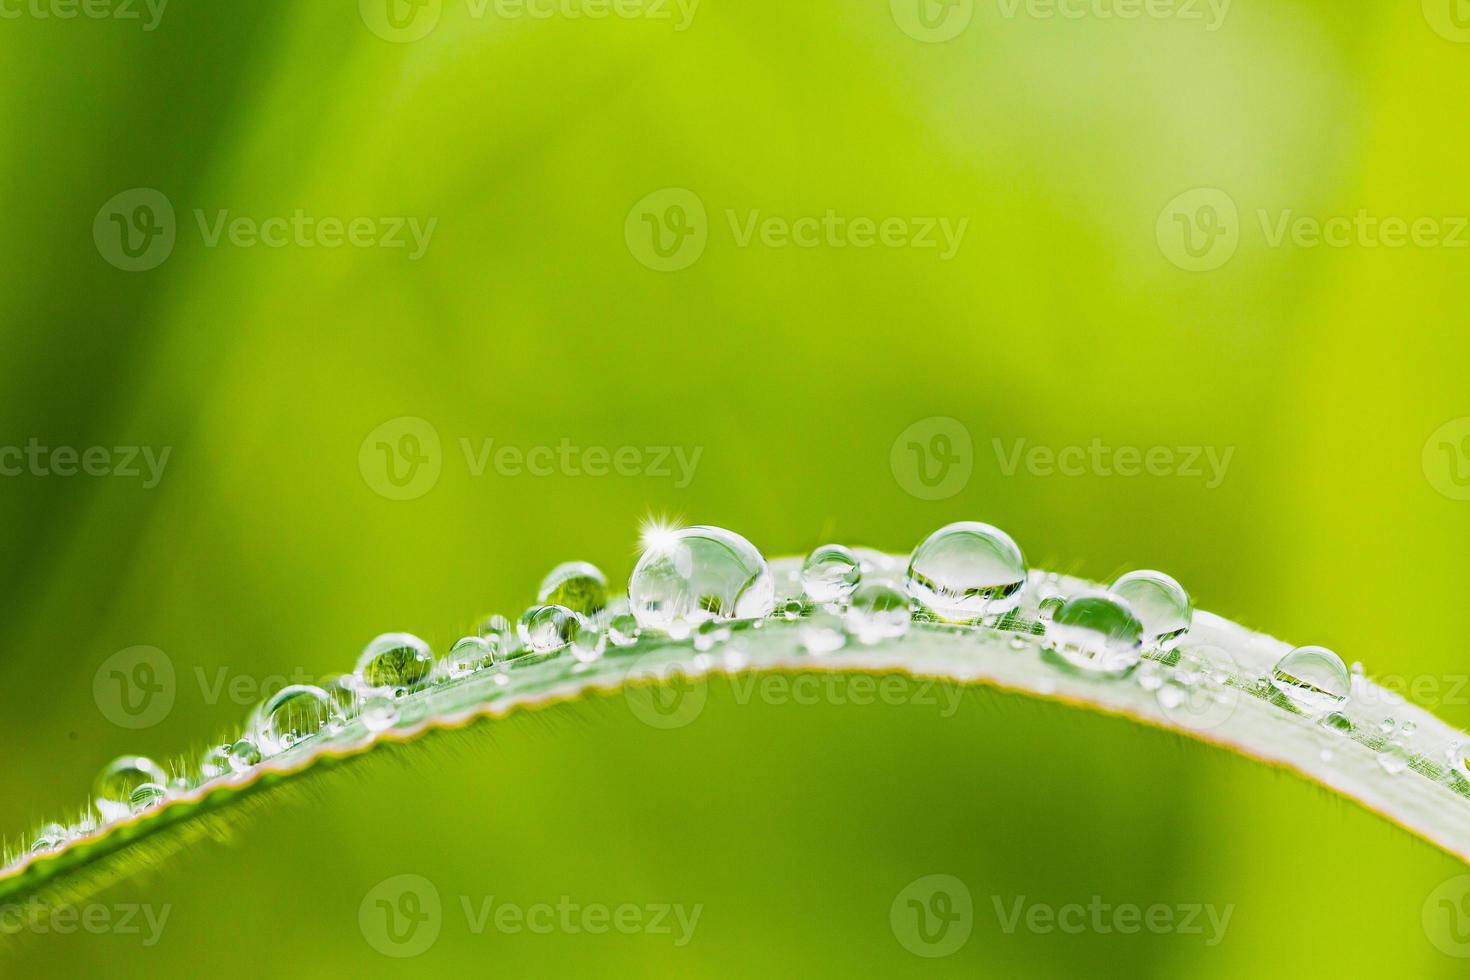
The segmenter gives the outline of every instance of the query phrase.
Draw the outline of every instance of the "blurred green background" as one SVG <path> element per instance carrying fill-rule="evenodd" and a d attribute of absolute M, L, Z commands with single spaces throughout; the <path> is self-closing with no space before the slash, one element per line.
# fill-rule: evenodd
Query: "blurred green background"
<path fill-rule="evenodd" d="M 1205 607 L 1293 641 L 1323 643 L 1380 675 L 1427 679 L 1430 708 L 1470 727 L 1460 614 L 1470 561 L 1465 314 L 1470 295 L 1465 168 L 1470 15 L 1463 2 L 1156 4 L 1130 20 L 1103 6 L 895 1 L 634 3 L 603 19 L 464 0 L 331 2 L 170 3 L 157 19 L 141 4 L 63 20 L 64 0 L 0 3 L 0 166 L 4 445 L 169 449 L 161 478 L 20 473 L 1 478 L 5 766 L 0 826 L 15 833 L 82 800 L 99 765 L 125 750 L 167 757 L 242 719 L 250 706 L 208 693 L 216 679 L 346 670 L 372 634 L 410 629 L 442 649 L 485 611 L 517 612 L 555 561 L 582 557 L 624 582 L 649 513 L 737 528 L 770 555 L 800 553 L 828 539 L 905 551 L 940 523 L 974 517 L 1010 530 L 1035 564 L 1102 578 L 1132 566 L 1170 570 Z M 616 699 L 517 718 L 323 782 L 305 801 L 258 816 L 230 847 L 200 843 L 149 880 L 110 888 L 97 901 L 170 906 L 161 942 L 120 934 L 33 937 L 4 973 L 62 976 L 450 975 L 460 973 L 983 975 L 1272 976 L 1463 975 L 1420 925 L 1423 902 L 1460 864 L 1297 778 L 1117 720 L 981 692 L 948 719 L 924 707 L 738 705 L 719 688 L 697 723 L 668 733 L 644 726 Z M 557 902 L 703 904 L 692 943 L 657 936 L 472 934 L 458 901 Z M 1234 905 L 1227 936 L 1004 933 L 991 901 L 1086 902 Z M 962 878 L 976 900 L 974 935 L 953 957 L 921 960 L 894 939 L 888 906 L 909 882 L 935 872 Z M 433 949 L 409 961 L 382 957 L 358 929 L 358 905 L 380 880 L 425 875 L 445 898 L 445 925 Z M 138 644 L 165 650 L 178 674 L 168 717 L 138 732 L 112 724 L 93 698 L 93 677 L 110 655 Z M 1006 465 L 1018 439 L 1027 447 L 1198 447 L 1232 455 L 1221 480 L 1175 462 L 1164 475 Z M 389 234 L 395 217 L 435 223 L 426 248 L 328 246 L 303 230 L 279 248 L 210 233 L 221 212 L 261 222 L 298 213 Z M 676 447 L 699 462 L 686 482 L 644 453 L 636 474 L 594 476 L 558 462 L 543 477 L 465 459 L 491 447 Z M 957 420 L 972 447 L 939 500 L 894 442 L 913 425 L 931 448 L 935 416 Z M 1359 214 L 1430 222 L 1397 248 L 1360 222 L 1333 246 L 1279 226 Z M 133 189 L 153 189 L 175 212 L 173 249 L 134 272 L 115 232 L 167 224 Z M 750 220 L 827 215 L 849 223 L 802 248 L 743 233 Z M 377 442 L 426 459 L 419 485 L 395 488 Z M 911 242 L 938 218 L 969 222 L 953 256 Z M 850 222 L 892 219 L 890 243 L 856 248 Z"/>

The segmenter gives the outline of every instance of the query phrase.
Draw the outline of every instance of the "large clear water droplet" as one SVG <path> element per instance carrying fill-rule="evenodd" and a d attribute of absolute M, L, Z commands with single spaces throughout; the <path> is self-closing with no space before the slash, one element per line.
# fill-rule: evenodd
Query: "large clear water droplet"
<path fill-rule="evenodd" d="M 291 685 L 276 693 L 265 702 L 260 710 L 259 747 L 265 755 L 272 755 L 284 751 L 326 730 L 338 716 L 337 704 L 330 694 L 318 687 L 310 685 Z"/>
<path fill-rule="evenodd" d="M 1025 560 L 1021 550 L 1006 533 L 990 525 L 977 522 L 960 522 L 945 526 L 932 534 L 912 552 L 904 581 L 909 595 L 939 619 L 954 622 L 966 622 L 1003 615 L 1018 605 L 1026 580 Z"/>
<path fill-rule="evenodd" d="M 851 550 L 839 544 L 828 544 L 814 549 L 805 561 L 801 573 L 801 581 L 804 592 L 814 603 L 840 603 L 846 601 L 859 584 L 862 574 L 859 560 Z"/>
<path fill-rule="evenodd" d="M 886 583 L 871 583 L 860 586 L 853 594 L 844 617 L 844 624 L 848 632 L 865 644 L 874 644 L 886 639 L 898 637 L 906 633 L 911 625 L 910 599 L 905 593 Z"/>
<path fill-rule="evenodd" d="M 1073 666 L 1090 673 L 1113 675 L 1128 671 L 1138 663 L 1142 655 L 1143 626 L 1126 601 L 1108 591 L 1090 591 L 1066 599 L 1046 628 L 1047 646 Z"/>
<path fill-rule="evenodd" d="M 1188 631 L 1192 622 L 1192 605 L 1189 595 L 1177 581 L 1167 574 L 1151 570 L 1140 570 L 1127 573 L 1116 580 L 1108 590 L 1125 599 L 1143 625 L 1145 647 L 1169 652 L 1176 647 Z"/>
<path fill-rule="evenodd" d="M 577 616 L 569 609 L 559 605 L 541 605 L 528 608 L 520 619 L 517 627 L 519 638 L 529 652 L 535 654 L 547 654 L 560 650 L 568 645 L 578 624 Z"/>
<path fill-rule="evenodd" d="M 433 655 L 427 643 L 416 636 L 406 633 L 390 633 L 378 636 L 368 643 L 359 657 L 355 671 L 364 686 L 375 691 L 402 689 L 412 690 L 424 682 L 429 676 L 433 666 Z"/>
<path fill-rule="evenodd" d="M 1322 714 L 1335 709 L 1346 701 L 1351 688 L 1351 675 L 1341 658 L 1331 650 L 1318 646 L 1303 646 L 1285 655 L 1274 667 L 1270 679 L 1272 687 L 1300 709 L 1312 715 Z"/>
<path fill-rule="evenodd" d="M 106 765 L 93 785 L 97 808 L 105 820 L 111 821 L 127 816 L 131 811 L 131 796 L 139 787 L 149 784 L 164 786 L 168 781 L 167 773 L 151 759 L 141 756 L 123 756 Z"/>
<path fill-rule="evenodd" d="M 686 632 L 709 619 L 753 619 L 768 616 L 774 607 L 774 585 L 768 564 L 759 551 L 743 537 L 723 528 L 696 526 L 654 535 L 633 571 L 629 584 L 630 610 L 644 629 Z"/>
<path fill-rule="evenodd" d="M 607 580 L 602 571 L 590 563 L 578 561 L 565 563 L 557 566 L 544 579 L 538 591 L 538 603 L 545 605 L 560 605 L 586 618 L 591 618 L 608 606 Z"/>

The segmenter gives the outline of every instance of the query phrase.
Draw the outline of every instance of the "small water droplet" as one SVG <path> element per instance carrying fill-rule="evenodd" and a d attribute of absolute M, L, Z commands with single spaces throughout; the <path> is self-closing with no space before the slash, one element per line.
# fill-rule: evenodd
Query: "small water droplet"
<path fill-rule="evenodd" d="M 1136 682 L 1145 690 L 1157 692 L 1163 685 L 1166 678 L 1164 669 L 1158 663 L 1151 661 L 1142 661 L 1135 675 Z"/>
<path fill-rule="evenodd" d="M 1027 645 L 1026 640 L 1019 636 L 1012 636 L 1008 642 L 1008 646 L 1013 650 L 1020 651 L 1026 649 Z"/>
<path fill-rule="evenodd" d="M 1192 605 L 1189 595 L 1177 581 L 1167 574 L 1152 570 L 1140 570 L 1127 573 L 1116 580 L 1110 588 L 1111 592 L 1123 598 L 1143 625 L 1145 647 L 1164 651 L 1173 650 L 1188 631 L 1192 621 Z"/>
<path fill-rule="evenodd" d="M 799 628 L 799 635 L 803 648 L 812 655 L 821 655 L 837 651 L 845 645 L 846 638 L 841 617 L 829 611 L 819 610 L 801 624 Z"/>
<path fill-rule="evenodd" d="M 201 761 L 201 773 L 207 779 L 213 779 L 227 775 L 231 772 L 230 759 L 230 745 L 219 745 L 210 748 L 204 754 Z"/>
<path fill-rule="evenodd" d="M 1331 711 L 1324 716 L 1321 723 L 1328 730 L 1340 735 L 1348 735 L 1353 732 L 1354 726 L 1351 720 L 1343 713 L 1336 711 Z"/>
<path fill-rule="evenodd" d="M 1038 605 L 1038 618 L 1045 622 L 1053 621 L 1056 614 L 1066 602 L 1065 597 L 1060 595 L 1050 595 L 1041 599 Z"/>
<path fill-rule="evenodd" d="M 131 811 L 131 798 L 134 791 L 145 784 L 166 785 L 168 776 L 159 765 L 149 758 L 141 756 L 123 756 L 110 763 L 101 771 L 94 785 L 94 792 L 97 808 L 105 820 L 112 821 L 128 815 Z"/>
<path fill-rule="evenodd" d="M 1354 676 L 1359 677 L 1363 677 L 1365 672 L 1364 666 L 1361 661 L 1354 661 L 1351 665 L 1350 672 Z"/>
<path fill-rule="evenodd" d="M 137 814 L 157 807 L 168 799 L 169 793 L 163 784 L 150 782 L 139 785 L 134 789 L 129 798 L 130 813 Z"/>
<path fill-rule="evenodd" d="M 365 701 L 360 716 L 361 721 L 370 732 L 378 732 L 388 729 L 397 723 L 399 716 L 399 709 L 397 703 L 391 698 L 380 696 L 374 696 Z"/>
<path fill-rule="evenodd" d="M 608 638 L 615 646 L 622 647 L 631 646 L 638 641 L 641 631 L 636 619 L 630 614 L 621 614 L 612 619 L 608 628 Z"/>
<path fill-rule="evenodd" d="M 793 598 L 784 601 L 780 607 L 780 611 L 781 615 L 784 620 L 793 622 L 799 620 L 805 612 L 806 607 L 804 602 L 798 598 Z"/>
<path fill-rule="evenodd" d="M 1166 710 L 1172 711 L 1183 705 L 1189 696 L 1189 689 L 1176 678 L 1168 678 L 1157 689 L 1155 693 L 1157 702 Z"/>
<path fill-rule="evenodd" d="M 466 677 L 493 664 L 495 651 L 499 644 L 499 637 L 471 636 L 464 637 L 455 642 L 444 658 L 443 667 L 448 678 L 455 679 Z"/>
<path fill-rule="evenodd" d="M 1385 745 L 1378 755 L 1377 760 L 1380 766 L 1391 775 L 1397 775 L 1408 769 L 1411 761 L 1411 753 L 1403 742 L 1393 741 Z"/>
<path fill-rule="evenodd" d="M 325 690 L 312 685 L 291 685 L 271 696 L 260 709 L 257 732 L 259 749 L 266 755 L 275 755 L 325 731 L 338 714 L 336 702 Z"/>
<path fill-rule="evenodd" d="M 879 582 L 860 585 L 853 593 L 843 620 L 846 630 L 864 644 L 875 644 L 884 639 L 899 637 L 907 632 L 911 623 L 910 597 L 892 586 Z"/>
<path fill-rule="evenodd" d="M 642 628 L 664 631 L 674 636 L 676 628 L 685 633 L 694 626 L 710 619 L 756 619 L 770 615 L 774 606 L 774 583 L 767 561 L 749 541 L 734 532 L 715 527 L 697 526 L 654 534 L 646 540 L 647 547 L 633 571 L 628 588 L 630 608 Z"/>
<path fill-rule="evenodd" d="M 1400 727 L 1400 733 L 1407 738 L 1413 736 L 1417 730 L 1417 726 L 1415 722 L 1411 721 L 1404 721 Z"/>
<path fill-rule="evenodd" d="M 604 573 L 592 564 L 581 561 L 559 564 L 543 580 L 538 591 L 538 602 L 543 605 L 556 605 L 564 607 L 585 618 L 592 618 L 606 608 L 608 603 L 607 582 Z"/>
<path fill-rule="evenodd" d="M 1322 714 L 1332 710 L 1344 703 L 1350 691 L 1351 681 L 1348 670 L 1341 659 L 1332 651 L 1320 646 L 1304 646 L 1293 650 L 1281 658 L 1273 669 L 1270 679 L 1272 687 L 1300 709 L 1312 715 Z"/>
<path fill-rule="evenodd" d="M 260 750 L 251 738 L 242 738 L 233 743 L 230 749 L 229 760 L 231 768 L 235 774 L 243 774 L 253 768 L 261 762 L 262 756 Z"/>
<path fill-rule="evenodd" d="M 806 559 L 801 572 L 801 582 L 806 595 L 815 603 L 845 603 L 861 581 L 862 573 L 860 561 L 850 549 L 838 544 L 827 544 L 814 549 Z"/>
<path fill-rule="evenodd" d="M 519 638 L 530 653 L 543 655 L 559 651 L 568 645 L 578 624 L 577 618 L 571 610 L 561 605 L 541 605 L 528 608 L 520 618 L 517 628 Z"/>
<path fill-rule="evenodd" d="M 1068 599 L 1047 627 L 1047 646 L 1073 666 L 1092 674 L 1115 675 L 1128 671 L 1138 663 L 1142 655 L 1143 626 L 1125 601 L 1107 591 L 1090 591 Z"/>
<path fill-rule="evenodd" d="M 428 644 L 416 636 L 406 633 L 391 633 L 378 636 L 368 643 L 359 657 L 355 672 L 363 686 L 372 690 L 401 687 L 413 689 L 429 678 L 433 665 L 433 656 Z"/>
<path fill-rule="evenodd" d="M 1020 549 L 1006 533 L 990 525 L 977 522 L 958 522 L 936 530 L 912 552 L 905 577 L 905 586 L 909 595 L 939 619 L 952 622 L 966 622 L 997 617 L 1017 607 L 1027 579 L 1024 557 Z"/>
<path fill-rule="evenodd" d="M 514 626 L 506 616 L 499 614 L 490 614 L 482 618 L 476 628 L 477 634 L 483 637 L 497 636 L 503 641 L 514 636 Z"/>
<path fill-rule="evenodd" d="M 1380 732 L 1385 735 L 1391 735 L 1394 731 L 1397 724 L 1396 720 L 1392 717 L 1388 717 L 1379 722 L 1377 727 Z"/>
<path fill-rule="evenodd" d="M 44 853 L 52 851 L 62 846 L 68 839 L 68 833 L 60 824 L 50 823 L 40 827 L 30 847 L 31 853 Z"/>
<path fill-rule="evenodd" d="M 592 625 L 585 623 L 580 623 L 577 627 L 573 635 L 571 644 L 573 656 L 581 663 L 591 663 L 602 657 L 607 641 L 607 635 Z"/>

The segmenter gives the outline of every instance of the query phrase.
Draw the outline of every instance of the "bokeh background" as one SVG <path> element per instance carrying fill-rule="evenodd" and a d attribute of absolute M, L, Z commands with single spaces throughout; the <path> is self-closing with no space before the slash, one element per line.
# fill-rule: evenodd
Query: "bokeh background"
<path fill-rule="evenodd" d="M 218 680 L 346 670 L 372 634 L 410 629 L 443 648 L 487 610 L 518 611 L 552 563 L 582 557 L 624 582 L 648 514 L 734 527 L 772 556 L 835 540 L 903 551 L 950 519 L 986 519 L 1011 531 L 1034 564 L 1104 578 L 1131 566 L 1168 569 L 1207 607 L 1292 641 L 1325 643 L 1376 674 L 1421 679 L 1430 708 L 1470 727 L 1462 615 L 1470 554 L 1466 186 L 1470 13 L 1462 0 L 1362 5 L 1303 0 L 1150 6 L 1134 19 L 999 0 L 772 3 L 632 4 L 633 17 L 531 16 L 522 6 L 461 0 L 330 2 L 101 7 L 107 18 L 29 0 L 0 19 L 0 203 L 3 444 L 169 450 L 162 478 L 21 473 L 0 478 L 4 767 L 0 826 L 15 833 L 82 800 L 99 765 L 127 750 L 168 757 L 241 720 L 250 706 L 210 692 Z M 63 976 L 454 975 L 471 969 L 533 974 L 1238 975 L 1463 975 L 1420 923 L 1425 898 L 1461 865 L 1312 785 L 1213 749 L 1069 709 L 977 692 L 951 718 L 925 706 L 740 705 L 719 688 L 699 722 L 672 733 L 646 727 L 616 699 L 521 717 L 324 782 L 307 799 L 257 815 L 228 847 L 205 842 L 97 901 L 170 906 L 161 942 L 120 934 L 31 937 L 4 973 Z M 696 937 L 472 934 L 458 901 L 557 902 L 703 904 Z M 1088 903 L 1233 905 L 1226 936 L 1005 933 L 992 902 Z M 199 219 L 291 217 L 435 221 L 427 249 L 211 243 Z M 409 961 L 381 956 L 358 929 L 358 906 L 376 883 L 400 873 L 426 876 L 445 898 L 446 924 L 433 949 Z M 921 960 L 894 939 L 888 906 L 908 882 L 933 872 L 958 876 L 975 896 L 975 934 L 953 957 Z M 94 676 L 110 656 L 139 644 L 163 649 L 178 672 L 173 710 L 142 731 L 112 724 L 94 697 Z M 636 475 L 474 470 L 462 448 L 677 447 L 698 463 L 688 481 L 644 461 Z M 958 249 L 741 241 L 751 214 L 789 220 L 830 211 L 848 221 L 896 219 L 895 242 L 932 220 L 968 221 Z M 1004 465 L 1019 439 L 1028 447 L 1197 447 L 1231 455 L 1222 479 L 1178 465 L 1162 475 Z M 173 249 L 129 272 L 112 213 L 131 223 L 143 187 L 175 212 Z M 1281 221 L 1358 215 L 1431 222 L 1397 248 L 1358 226 L 1334 246 L 1274 233 Z M 899 437 L 917 424 L 920 441 L 967 467 L 933 500 Z M 420 484 L 395 488 L 377 443 L 424 457 Z M 934 418 L 954 419 L 970 445 L 933 443 Z M 648 233 L 657 224 L 679 247 L 662 259 Z"/>

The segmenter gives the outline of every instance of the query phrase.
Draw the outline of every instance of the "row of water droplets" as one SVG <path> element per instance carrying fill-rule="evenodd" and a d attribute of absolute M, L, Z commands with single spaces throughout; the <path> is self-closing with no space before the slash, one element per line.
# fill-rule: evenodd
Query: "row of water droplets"
<path fill-rule="evenodd" d="M 1007 533 L 986 523 L 962 522 L 941 527 L 916 547 L 903 571 L 881 567 L 840 544 L 823 545 L 809 554 L 788 596 L 779 602 L 771 567 L 752 543 L 733 531 L 707 526 L 652 531 L 630 579 L 626 598 L 609 598 L 606 577 L 585 561 L 560 565 L 542 581 L 537 600 L 513 625 L 505 616 L 489 616 L 438 660 L 424 640 L 405 632 L 380 635 L 366 645 L 352 672 L 321 686 L 293 684 L 256 707 L 239 739 L 207 749 L 192 776 L 169 776 L 160 765 L 142 755 L 117 758 L 101 772 L 94 787 L 96 812 L 69 828 L 49 824 L 36 836 L 33 851 L 51 850 L 106 823 L 141 813 L 208 781 L 247 774 L 264 761 L 311 740 L 340 733 L 355 720 L 370 733 L 419 720 L 411 693 L 487 671 L 503 686 L 509 669 L 570 654 L 581 665 L 601 659 L 608 646 L 630 647 L 647 631 L 707 650 L 730 637 L 732 622 L 799 618 L 801 643 L 810 655 L 832 654 L 850 641 L 871 644 L 903 636 L 915 619 L 1040 631 L 1047 655 L 1067 669 L 1102 678 L 1128 677 L 1146 654 L 1165 655 L 1179 644 L 1191 627 L 1192 607 L 1188 593 L 1170 575 L 1148 570 L 1125 573 L 1108 587 L 1074 595 L 1044 594 L 1035 602 L 1040 623 L 1026 624 L 1016 615 L 1030 580 L 1022 551 Z M 1314 645 L 1290 651 L 1265 680 L 1286 702 L 1338 732 L 1353 729 L 1340 709 L 1351 691 L 1351 676 L 1339 656 Z M 1166 686 L 1155 670 L 1138 675 L 1162 700 L 1181 685 Z"/>

